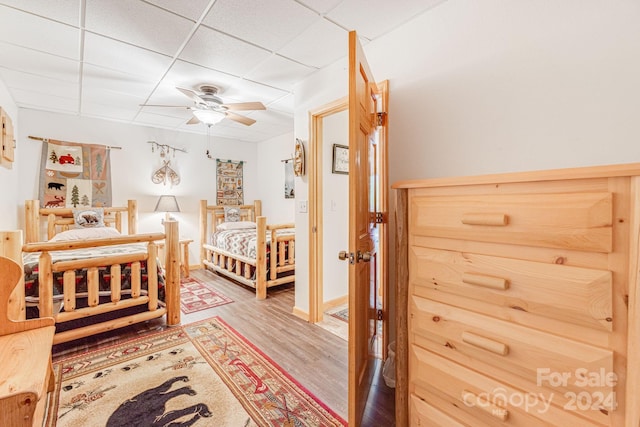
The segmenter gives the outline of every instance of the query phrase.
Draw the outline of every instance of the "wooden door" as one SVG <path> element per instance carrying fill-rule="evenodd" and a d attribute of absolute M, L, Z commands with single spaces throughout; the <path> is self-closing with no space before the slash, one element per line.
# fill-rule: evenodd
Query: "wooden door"
<path fill-rule="evenodd" d="M 375 154 L 375 135 L 377 104 L 377 89 L 356 34 L 353 30 L 349 35 L 349 215 L 349 344 L 349 426 L 355 427 L 360 426 L 371 382 L 374 366 L 371 346 L 376 329 L 376 298 L 377 274 L 376 228 L 370 212 L 375 193 L 370 187 L 375 180 L 370 178 L 376 172 Z"/>

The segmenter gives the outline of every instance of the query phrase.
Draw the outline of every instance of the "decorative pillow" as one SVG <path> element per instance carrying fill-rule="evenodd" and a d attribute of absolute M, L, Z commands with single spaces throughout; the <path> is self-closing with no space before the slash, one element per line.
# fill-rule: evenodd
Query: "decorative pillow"
<path fill-rule="evenodd" d="M 237 222 L 241 220 L 240 208 L 238 207 L 226 206 L 224 208 L 224 218 L 225 222 Z"/>
<path fill-rule="evenodd" d="M 112 227 L 98 227 L 96 228 L 84 228 L 67 230 L 59 233 L 49 240 L 51 242 L 67 241 L 91 239 L 111 237 L 120 236 L 121 234 L 118 230 Z"/>
<path fill-rule="evenodd" d="M 98 208 L 90 207 L 92 208 L 78 209 L 73 210 L 74 221 L 77 228 L 87 228 L 104 227 L 104 213 L 103 208 Z"/>
<path fill-rule="evenodd" d="M 237 221 L 233 222 L 224 222 L 216 226 L 216 231 L 222 231 L 242 229 L 251 229 L 256 228 L 256 223 L 249 221 Z"/>

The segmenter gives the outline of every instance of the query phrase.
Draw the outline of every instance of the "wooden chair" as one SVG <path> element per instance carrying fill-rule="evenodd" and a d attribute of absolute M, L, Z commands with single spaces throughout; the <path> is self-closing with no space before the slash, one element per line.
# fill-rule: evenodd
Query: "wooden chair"
<path fill-rule="evenodd" d="M 41 426 L 45 408 L 47 391 L 52 391 L 55 384 L 52 367 L 51 354 L 55 329 L 53 317 L 18 321 L 9 318 L 10 307 L 20 302 L 12 300 L 12 293 L 17 284 L 21 282 L 22 267 L 9 258 L 0 257 L 0 426 L 23 427 Z"/>

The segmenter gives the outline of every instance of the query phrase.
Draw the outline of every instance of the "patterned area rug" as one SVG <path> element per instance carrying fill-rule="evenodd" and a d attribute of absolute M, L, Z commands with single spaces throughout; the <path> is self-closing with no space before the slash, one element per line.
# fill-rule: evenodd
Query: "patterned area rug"
<path fill-rule="evenodd" d="M 183 426 L 275 426 L 347 426 L 346 422 L 320 402 L 272 361 L 219 318 L 215 317 L 207 320 L 171 329 L 92 352 L 54 362 L 56 381 L 55 391 L 50 394 L 46 427 L 78 427 L 104 425 L 110 427 L 166 425 Z"/>
<path fill-rule="evenodd" d="M 326 314 L 341 320 L 348 323 L 349 319 L 348 311 L 348 307 L 347 305 L 343 305 L 326 311 Z"/>
<path fill-rule="evenodd" d="M 233 300 L 220 293 L 219 291 L 215 290 L 208 285 L 192 277 L 181 279 L 181 293 L 180 297 L 181 305 L 181 311 L 186 314 L 211 308 L 233 302 Z"/>

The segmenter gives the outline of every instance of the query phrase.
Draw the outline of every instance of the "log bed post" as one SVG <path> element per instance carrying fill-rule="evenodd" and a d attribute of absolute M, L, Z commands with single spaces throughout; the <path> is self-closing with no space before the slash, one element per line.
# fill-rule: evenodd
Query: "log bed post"
<path fill-rule="evenodd" d="M 207 200 L 200 200 L 200 213 L 199 217 L 200 223 L 200 229 L 200 264 L 201 268 L 205 268 L 204 262 L 206 255 L 204 246 L 207 242 L 208 229 L 207 212 Z"/>
<path fill-rule="evenodd" d="M 8 258 L 22 266 L 22 230 L 14 230 L 10 231 L 0 231 L 0 256 Z M 24 282 L 24 275 L 21 275 L 20 281 L 15 287 L 10 297 L 8 309 L 8 318 L 15 320 L 26 320 L 26 308 Z"/>
<path fill-rule="evenodd" d="M 166 271 L 165 276 L 165 294 L 167 310 L 167 324 L 170 326 L 179 325 L 181 320 L 180 316 L 180 270 L 179 235 L 178 222 L 174 220 L 165 220 L 164 224 L 165 228 L 165 252 L 167 261 L 165 267 Z"/>
<path fill-rule="evenodd" d="M 257 234 L 256 241 L 256 265 L 266 266 L 266 217 L 262 216 L 257 216 L 256 219 Z M 256 297 L 258 300 L 262 300 L 266 299 L 267 293 L 267 279 L 266 268 L 257 269 L 256 286 Z M 272 245 L 276 244 L 272 241 Z"/>
<path fill-rule="evenodd" d="M 39 241 L 40 237 L 40 231 L 39 227 L 40 223 L 39 216 L 39 200 L 25 200 L 25 224 L 26 228 L 25 239 L 25 243 L 33 243 Z"/>
<path fill-rule="evenodd" d="M 137 233 L 137 223 L 138 219 L 137 200 L 128 200 L 127 209 L 128 207 L 127 230 L 129 235 Z"/>

